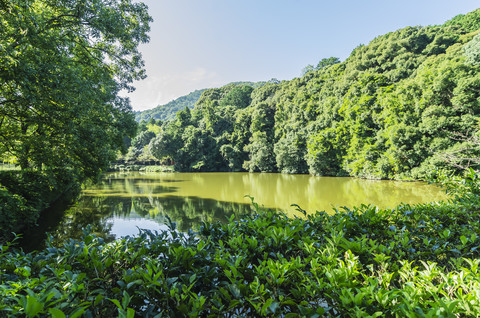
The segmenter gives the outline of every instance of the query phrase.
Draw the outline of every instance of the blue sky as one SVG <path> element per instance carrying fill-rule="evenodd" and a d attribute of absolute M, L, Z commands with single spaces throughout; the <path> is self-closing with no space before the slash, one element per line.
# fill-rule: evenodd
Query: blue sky
<path fill-rule="evenodd" d="M 288 80 L 298 76 L 306 65 L 315 64 L 323 58 L 334 56 L 344 60 L 349 56 L 352 50 L 360 44 L 367 44 L 377 36 L 408 26 L 441 24 L 459 14 L 464 14 L 480 7 L 479 0 L 338 0 L 334 1 L 312 0 L 144 0 L 154 21 L 151 25 L 150 42 L 140 47 L 145 61 L 148 78 L 134 84 L 137 90 L 129 95 L 134 110 L 151 109 L 197 89 L 218 87 L 234 81 L 259 81 L 272 79 Z"/>

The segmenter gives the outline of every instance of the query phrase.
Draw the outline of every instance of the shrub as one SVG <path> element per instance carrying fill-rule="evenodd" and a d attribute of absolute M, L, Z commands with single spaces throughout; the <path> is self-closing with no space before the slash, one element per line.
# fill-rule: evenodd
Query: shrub
<path fill-rule="evenodd" d="M 276 211 L 263 211 L 255 204 L 252 213 L 236 219 L 232 217 L 228 223 L 204 224 L 197 233 L 179 233 L 172 224 L 169 232 L 153 233 L 142 229 L 138 235 L 107 243 L 86 231 L 80 241 L 71 240 L 60 246 L 53 246 L 50 241 L 44 251 L 26 254 L 8 244 L 0 247 L 0 311 L 12 317 L 63 316 L 111 317 L 113 312 L 123 317 L 142 316 L 146 317 L 247 316 L 317 317 L 322 316 L 362 317 L 373 316 L 471 316 L 480 314 L 480 300 L 477 295 L 480 288 L 480 225 L 476 206 L 457 196 L 456 201 L 415 205 L 400 205 L 396 209 L 382 210 L 372 206 L 363 206 L 331 215 L 321 212 L 301 218 L 290 218 Z"/>

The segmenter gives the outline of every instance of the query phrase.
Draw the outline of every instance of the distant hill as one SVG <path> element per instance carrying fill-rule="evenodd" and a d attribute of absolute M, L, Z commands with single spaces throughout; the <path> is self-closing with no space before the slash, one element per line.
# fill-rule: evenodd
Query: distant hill
<path fill-rule="evenodd" d="M 200 89 L 183 96 L 171 101 L 164 105 L 160 105 L 152 109 L 147 110 L 139 112 L 135 112 L 135 118 L 138 123 L 143 120 L 148 121 L 152 118 L 157 120 L 159 119 L 163 121 L 174 119 L 177 111 L 183 110 L 187 107 L 192 109 L 202 94 L 206 89 Z"/>
<path fill-rule="evenodd" d="M 183 96 L 171 101 L 164 105 L 160 105 L 152 109 L 147 110 L 143 111 L 135 112 L 135 118 L 138 123 L 143 120 L 148 121 L 152 118 L 157 120 L 159 119 L 163 121 L 171 120 L 175 118 L 175 115 L 178 111 L 183 110 L 187 107 L 193 109 L 195 104 L 199 99 L 202 93 L 208 89 L 200 89 Z M 265 85 L 266 82 L 234 82 L 227 85 L 247 85 L 253 88 L 257 88 L 261 86 Z M 273 79 L 269 81 L 277 81 Z"/>

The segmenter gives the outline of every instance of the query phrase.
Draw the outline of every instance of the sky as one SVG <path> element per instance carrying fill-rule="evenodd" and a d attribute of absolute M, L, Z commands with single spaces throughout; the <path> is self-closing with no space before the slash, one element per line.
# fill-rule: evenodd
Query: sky
<path fill-rule="evenodd" d="M 361 44 L 367 44 L 377 36 L 409 26 L 423 26 L 441 24 L 459 14 L 465 14 L 480 7 L 480 2 L 476 0 L 339 0 L 332 1 L 317 0 L 143 0 L 154 20 L 151 24 L 150 43 L 140 45 L 148 77 L 142 81 L 134 82 L 135 92 L 122 94 L 130 98 L 133 110 L 139 111 L 154 108 L 198 89 L 218 87 L 237 81 L 267 81 L 271 79 L 288 80 L 300 76 L 302 69 L 309 64 L 316 65 L 322 58 L 337 57 L 342 61 L 348 57 L 354 48 Z"/>

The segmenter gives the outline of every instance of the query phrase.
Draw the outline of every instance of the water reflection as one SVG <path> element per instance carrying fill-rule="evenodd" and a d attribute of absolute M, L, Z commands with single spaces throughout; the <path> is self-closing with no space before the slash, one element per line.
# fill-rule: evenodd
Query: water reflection
<path fill-rule="evenodd" d="M 251 208 L 249 204 L 216 201 L 211 199 L 204 199 L 196 197 L 187 197 L 171 196 L 160 199 L 156 197 L 143 197 L 133 196 L 129 197 L 124 195 L 95 196 L 83 194 L 79 199 L 77 203 L 68 207 L 61 205 L 53 207 L 45 212 L 61 215 L 57 222 L 52 218 L 43 218 L 39 224 L 39 228 L 26 234 L 22 246 L 27 250 L 40 249 L 48 231 L 52 235 L 53 243 L 57 245 L 70 238 L 80 239 L 85 227 L 89 226 L 94 234 L 109 241 L 122 236 L 139 234 L 139 229 L 146 229 L 154 231 L 162 231 L 167 229 L 168 218 L 175 223 L 177 230 L 184 232 L 197 228 L 204 222 L 211 222 L 216 221 L 225 222 L 232 214 L 239 215 L 250 212 Z"/>
<path fill-rule="evenodd" d="M 89 224 L 96 234 L 110 240 L 120 236 L 138 234 L 138 227 L 160 231 L 166 229 L 167 217 L 177 224 L 177 228 L 182 231 L 197 227 L 203 222 L 226 221 L 229 215 L 247 213 L 251 209 L 250 200 L 246 195 L 254 197 L 256 202 L 268 208 L 276 208 L 284 210 L 288 215 L 298 215 L 290 204 L 298 204 L 308 212 L 323 210 L 333 213 L 332 207 L 346 206 L 351 207 L 364 203 L 376 205 L 380 207 L 393 207 L 401 202 L 414 203 L 442 200 L 446 198 L 441 189 L 424 183 L 366 180 L 350 178 L 327 178 L 304 175 L 236 173 L 149 173 L 129 172 L 107 174 L 99 184 L 85 189 L 75 205 L 58 204 L 50 209 L 40 221 L 39 229 L 29 234 L 30 238 L 26 237 L 26 241 L 39 242 L 40 238 L 32 238 L 32 235 L 40 235 L 49 230 L 58 243 L 70 238 L 77 238 L 81 236 L 83 228 Z"/>

